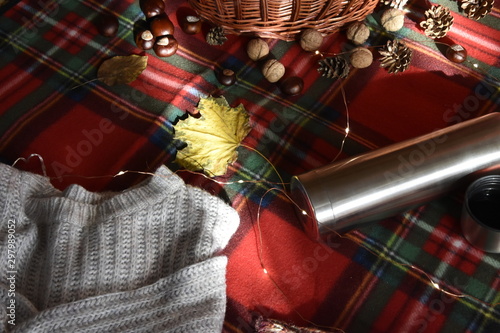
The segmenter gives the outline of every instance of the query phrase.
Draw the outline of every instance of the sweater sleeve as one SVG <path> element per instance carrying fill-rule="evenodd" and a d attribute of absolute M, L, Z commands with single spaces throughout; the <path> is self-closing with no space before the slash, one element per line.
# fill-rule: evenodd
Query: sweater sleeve
<path fill-rule="evenodd" d="M 218 256 L 194 265 L 186 267 L 171 275 L 160 280 L 153 284 L 131 291 L 122 292 L 102 295 L 70 303 L 64 304 L 45 310 L 13 329 L 11 333 L 54 332 L 178 332 L 221 332 L 226 303 L 225 294 L 225 272 L 227 257 Z"/>

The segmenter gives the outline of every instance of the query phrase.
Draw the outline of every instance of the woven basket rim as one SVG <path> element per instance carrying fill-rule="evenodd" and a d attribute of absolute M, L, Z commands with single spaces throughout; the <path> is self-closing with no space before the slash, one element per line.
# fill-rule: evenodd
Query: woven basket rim
<path fill-rule="evenodd" d="M 372 13 L 379 0 L 187 0 L 192 8 L 205 20 L 214 25 L 223 27 L 226 33 L 241 35 L 255 35 L 268 38 L 276 38 L 286 40 L 294 40 L 299 33 L 306 29 L 315 29 L 325 35 L 339 31 L 342 27 L 351 22 L 364 20 L 365 17 Z"/>

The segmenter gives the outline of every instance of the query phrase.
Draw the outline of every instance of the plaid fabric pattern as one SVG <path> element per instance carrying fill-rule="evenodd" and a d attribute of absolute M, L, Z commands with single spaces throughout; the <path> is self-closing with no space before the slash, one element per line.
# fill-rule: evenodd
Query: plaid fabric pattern
<path fill-rule="evenodd" d="M 404 27 L 393 35 L 384 31 L 375 14 L 366 20 L 372 32 L 368 43 L 375 49 L 394 37 L 404 40 L 414 53 L 410 70 L 393 76 L 378 66 L 377 58 L 368 69 L 352 69 L 348 77 L 340 82 L 321 77 L 316 68 L 320 56 L 303 51 L 297 43 L 268 40 L 272 54 L 284 64 L 288 74 L 304 78 L 304 93 L 292 97 L 282 94 L 277 85 L 265 81 L 257 64 L 247 57 L 245 49 L 249 36 L 230 36 L 223 46 L 208 46 L 202 33 L 188 36 L 179 29 L 178 16 L 189 7 L 184 0 L 168 1 L 166 10 L 174 24 L 180 47 L 176 55 L 162 59 L 134 47 L 133 24 L 143 17 L 137 3 L 131 0 L 27 1 L 0 1 L 0 139 L 0 160 L 11 165 L 19 158 L 37 154 L 43 158 L 43 165 L 35 158 L 16 163 L 16 167 L 50 175 L 56 188 L 78 183 L 93 191 L 124 189 L 147 176 L 135 173 L 112 177 L 123 170 L 153 171 L 161 164 L 171 165 L 177 146 L 172 137 L 175 119 L 193 110 L 201 96 L 224 95 L 231 105 L 243 104 L 249 113 L 253 129 L 243 143 L 253 149 L 239 147 L 239 158 L 218 181 L 231 182 L 227 186 L 190 173 L 179 173 L 190 183 L 227 199 L 239 212 L 243 223 L 225 252 L 229 257 L 227 277 L 228 304 L 224 332 L 252 332 L 254 319 L 261 316 L 283 320 L 296 325 L 351 332 L 500 332 L 500 256 L 473 249 L 461 235 L 459 221 L 463 194 L 459 192 L 344 235 L 333 235 L 325 245 L 310 240 L 299 230 L 294 207 L 281 190 L 280 178 L 262 154 L 272 163 L 286 183 L 292 176 L 337 160 L 442 128 L 481 115 L 498 111 L 500 67 L 500 7 L 496 3 L 491 14 L 478 21 L 465 18 L 456 1 L 410 1 Z M 430 4 L 441 4 L 451 9 L 455 22 L 445 42 L 462 44 L 470 56 L 464 64 L 453 64 L 442 55 L 445 46 L 426 37 L 417 24 Z M 132 84 L 109 87 L 95 79 L 99 63 L 113 55 L 147 54 L 149 66 Z M 118 15 L 120 26 L 117 37 L 108 38 L 99 35 L 93 21 L 103 11 Z M 349 51 L 352 47 L 342 32 L 326 38 L 320 50 L 324 56 Z M 229 88 L 218 83 L 215 73 L 223 68 L 233 68 L 239 81 Z M 342 146 L 347 124 L 351 132 Z"/>

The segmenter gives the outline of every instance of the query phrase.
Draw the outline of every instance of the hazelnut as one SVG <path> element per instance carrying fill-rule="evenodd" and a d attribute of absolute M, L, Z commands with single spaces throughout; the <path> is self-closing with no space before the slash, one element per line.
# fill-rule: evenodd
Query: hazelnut
<path fill-rule="evenodd" d="M 364 43 L 368 40 L 370 33 L 370 31 L 368 27 L 365 23 L 361 22 L 355 22 L 351 24 L 350 24 L 347 30 L 346 34 L 348 39 L 357 45 L 360 45 Z"/>
<path fill-rule="evenodd" d="M 170 35 L 159 37 L 153 47 L 154 51 L 158 57 L 169 57 L 175 54 L 178 48 L 178 43 L 174 36 Z"/>
<path fill-rule="evenodd" d="M 104 36 L 107 37 L 112 37 L 116 36 L 119 27 L 119 23 L 118 18 L 114 15 L 105 13 L 100 15 L 96 18 L 96 19 L 95 23 L 99 33 Z"/>
<path fill-rule="evenodd" d="M 250 59 L 257 61 L 262 59 L 268 56 L 269 52 L 269 46 L 264 40 L 259 38 L 255 38 L 255 39 L 250 40 L 247 45 L 247 53 Z"/>
<path fill-rule="evenodd" d="M 373 55 L 371 51 L 367 48 L 363 47 L 359 47 L 355 49 L 351 52 L 350 58 L 350 62 L 353 67 L 358 68 L 365 68 L 371 65 L 373 61 Z"/>
<path fill-rule="evenodd" d="M 281 91 L 287 95 L 291 95 L 290 96 L 299 94 L 302 91 L 304 84 L 303 80 L 299 77 L 295 76 L 290 76 L 282 81 L 280 85 Z"/>
<path fill-rule="evenodd" d="M 404 23 L 404 16 L 405 18 L 404 12 L 398 9 L 394 8 L 389 8 L 382 13 L 381 18 L 381 23 L 384 28 L 388 31 L 397 31 L 401 29 L 403 27 Z"/>
<path fill-rule="evenodd" d="M 281 64 L 278 60 L 274 59 L 268 59 L 263 65 L 262 69 L 262 73 L 267 80 L 272 83 L 279 81 L 283 76 L 285 72 L 285 68 L 283 64 Z"/>
<path fill-rule="evenodd" d="M 135 40 L 137 47 L 138 47 L 143 50 L 148 50 L 153 48 L 155 41 L 154 37 L 150 30 L 143 30 L 136 34 Z"/>
<path fill-rule="evenodd" d="M 318 50 L 323 42 L 323 38 L 322 34 L 318 31 L 314 29 L 307 29 L 302 32 L 300 39 L 300 45 L 304 51 L 314 51 Z"/>
<path fill-rule="evenodd" d="M 148 19 L 153 17 L 164 13 L 165 5 L 164 0 L 140 0 L 139 3 L 141 10 Z"/>
<path fill-rule="evenodd" d="M 182 31 L 187 34 L 193 35 L 198 33 L 201 31 L 202 23 L 200 17 L 192 15 L 188 15 L 182 18 L 180 23 Z"/>
<path fill-rule="evenodd" d="M 218 78 L 219 82 L 224 85 L 229 86 L 234 84 L 236 80 L 236 76 L 234 71 L 230 69 L 224 69 L 219 73 Z"/>
<path fill-rule="evenodd" d="M 152 18 L 150 22 L 150 29 L 153 35 L 153 36 L 157 37 L 169 35 L 173 35 L 174 31 L 174 27 L 173 24 L 167 15 L 167 14 L 163 13 Z"/>
<path fill-rule="evenodd" d="M 455 63 L 460 63 L 464 62 L 467 58 L 467 50 L 462 46 L 458 44 L 454 44 L 449 46 L 446 50 L 446 58 Z"/>

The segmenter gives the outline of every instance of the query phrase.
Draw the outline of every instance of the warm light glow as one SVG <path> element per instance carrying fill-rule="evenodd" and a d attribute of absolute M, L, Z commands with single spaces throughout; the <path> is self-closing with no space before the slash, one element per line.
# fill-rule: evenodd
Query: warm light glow
<path fill-rule="evenodd" d="M 350 131 L 350 128 L 348 127 L 345 128 L 345 132 L 347 135 Z"/>
<path fill-rule="evenodd" d="M 302 214 L 305 215 L 307 215 L 307 212 L 304 210 L 302 210 Z"/>
<path fill-rule="evenodd" d="M 437 283 L 433 281 L 431 281 L 431 283 L 435 289 L 440 290 L 441 290 L 441 289 L 438 283 Z"/>

